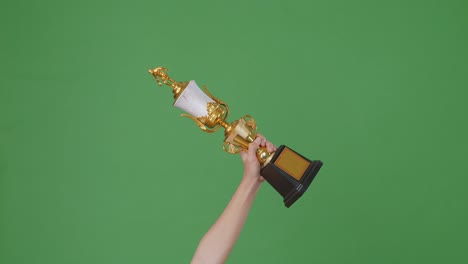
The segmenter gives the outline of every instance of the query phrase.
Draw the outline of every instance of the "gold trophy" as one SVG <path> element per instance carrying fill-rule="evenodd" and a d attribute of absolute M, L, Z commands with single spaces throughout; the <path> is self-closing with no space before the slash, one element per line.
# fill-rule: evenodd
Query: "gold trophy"
<path fill-rule="evenodd" d="M 194 80 L 187 82 L 178 82 L 168 76 L 166 67 L 157 67 L 149 70 L 161 87 L 163 83 L 172 88 L 174 96 L 174 106 L 183 110 L 188 113 L 181 115 L 191 119 L 205 132 L 212 133 L 223 127 L 225 131 L 225 137 L 223 148 L 226 152 L 234 154 L 248 149 L 249 144 L 257 137 L 257 129 L 255 119 L 249 115 L 246 115 L 241 118 L 230 123 L 226 122 L 229 112 L 228 104 L 213 96 L 204 85 L 204 92 L 200 89 Z M 257 150 L 257 157 L 261 165 L 261 174 L 269 184 L 273 186 L 278 193 L 283 197 L 285 206 L 289 208 L 305 192 L 320 169 L 323 163 L 319 160 L 311 161 L 288 147 L 281 144 L 274 153 L 269 153 L 266 147 L 262 147 Z"/>

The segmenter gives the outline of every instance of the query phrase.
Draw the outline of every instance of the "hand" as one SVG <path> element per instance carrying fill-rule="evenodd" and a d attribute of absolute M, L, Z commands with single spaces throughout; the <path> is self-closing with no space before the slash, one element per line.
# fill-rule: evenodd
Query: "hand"
<path fill-rule="evenodd" d="M 256 156 L 256 152 L 259 147 L 266 147 L 270 153 L 276 151 L 276 147 L 270 142 L 261 134 L 257 134 L 257 138 L 253 142 L 249 144 L 249 149 L 240 153 L 241 158 L 244 165 L 244 178 L 255 179 L 260 182 L 264 182 L 264 178 L 260 174 L 260 170 L 261 166 Z"/>

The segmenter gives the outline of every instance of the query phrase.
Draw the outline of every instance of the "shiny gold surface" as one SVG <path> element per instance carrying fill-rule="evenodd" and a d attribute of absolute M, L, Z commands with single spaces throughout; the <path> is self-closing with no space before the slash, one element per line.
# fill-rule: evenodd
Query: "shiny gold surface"
<path fill-rule="evenodd" d="M 225 130 L 225 138 L 223 148 L 226 152 L 234 154 L 248 149 L 249 144 L 254 141 L 257 135 L 257 127 L 254 118 L 249 115 L 246 115 L 241 118 L 230 123 L 226 122 L 229 112 L 229 108 L 227 104 L 211 94 L 204 85 L 204 91 L 214 102 L 207 103 L 207 115 L 198 118 L 188 114 L 183 114 L 181 115 L 192 119 L 204 132 L 212 133 L 223 127 Z M 164 83 L 173 89 L 174 99 L 177 99 L 189 82 L 177 82 L 167 75 L 167 69 L 163 67 L 158 67 L 154 69 L 150 69 L 149 72 L 153 75 L 160 86 Z M 257 150 L 257 157 L 260 163 L 266 165 L 271 159 L 274 153 L 271 153 L 264 147 L 262 147 Z"/>
<path fill-rule="evenodd" d="M 162 86 L 162 82 L 173 89 L 174 96 L 174 99 L 177 99 L 182 92 L 188 84 L 188 82 L 178 82 L 173 79 L 167 75 L 167 73 L 168 69 L 163 67 L 157 67 L 153 69 L 149 69 L 149 73 L 153 75 L 157 82 L 159 86 Z"/>

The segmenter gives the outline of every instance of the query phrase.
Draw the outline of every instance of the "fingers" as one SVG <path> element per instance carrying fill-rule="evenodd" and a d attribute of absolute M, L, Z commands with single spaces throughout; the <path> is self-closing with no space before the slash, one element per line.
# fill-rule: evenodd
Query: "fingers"
<path fill-rule="evenodd" d="M 261 139 L 260 146 L 265 146 L 266 142 L 267 142 L 266 138 L 261 134 L 257 134 L 257 140 L 259 137 L 260 141 Z"/>
<path fill-rule="evenodd" d="M 260 146 L 263 147 L 267 147 L 267 149 L 269 152 L 273 152 L 276 151 L 276 146 L 269 141 L 261 134 L 257 134 L 257 138 L 259 138 L 261 139 Z"/>
<path fill-rule="evenodd" d="M 249 150 L 248 148 L 249 155 L 254 156 L 256 155 L 256 152 L 260 145 L 261 145 L 262 141 L 262 139 L 258 137 L 259 138 L 256 138 L 253 142 L 249 144 Z"/>
<path fill-rule="evenodd" d="M 256 152 L 259 147 L 266 147 L 269 153 L 270 152 L 271 153 L 277 150 L 276 146 L 265 138 L 262 134 L 257 134 L 257 136 L 255 140 L 249 144 L 249 146 L 248 150 L 240 152 L 242 158 L 245 159 L 249 159 L 255 157 L 256 157 Z"/>
<path fill-rule="evenodd" d="M 268 152 L 271 152 L 269 153 L 276 151 L 276 146 L 270 142 L 268 141 L 267 140 L 266 145 Z"/>

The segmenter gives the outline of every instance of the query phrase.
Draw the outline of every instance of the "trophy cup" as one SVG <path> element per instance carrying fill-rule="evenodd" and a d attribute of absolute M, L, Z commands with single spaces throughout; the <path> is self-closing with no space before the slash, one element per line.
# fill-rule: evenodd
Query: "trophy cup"
<path fill-rule="evenodd" d="M 163 83 L 172 88 L 174 96 L 174 106 L 187 112 L 181 115 L 191 119 L 205 132 L 212 133 L 221 128 L 225 128 L 225 137 L 223 148 L 226 152 L 234 154 L 248 149 L 249 144 L 256 138 L 257 132 L 256 122 L 250 115 L 246 115 L 241 118 L 230 123 L 226 122 L 229 112 L 228 104 L 213 96 L 204 85 L 204 92 L 200 89 L 194 80 L 187 82 L 178 82 L 168 76 L 166 67 L 159 67 L 149 70 L 161 87 Z M 283 197 L 285 206 L 289 208 L 292 204 L 300 198 L 307 189 L 323 164 L 320 160 L 310 160 L 285 145 L 280 145 L 274 153 L 269 153 L 266 147 L 261 147 L 257 150 L 256 154 L 261 166 L 261 174 L 270 185 Z"/>

